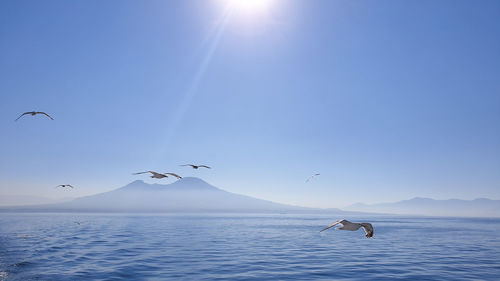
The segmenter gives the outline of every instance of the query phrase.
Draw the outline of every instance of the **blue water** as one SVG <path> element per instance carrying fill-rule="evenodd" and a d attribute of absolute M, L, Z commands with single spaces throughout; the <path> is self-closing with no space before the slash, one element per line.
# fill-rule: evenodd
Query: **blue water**
<path fill-rule="evenodd" d="M 250 280 L 496 280 L 500 280 L 500 219 L 415 218 L 393 217 L 347 217 L 353 221 L 371 221 L 375 229 L 374 239 L 366 239 L 362 230 L 355 232 L 332 230 L 319 233 L 320 229 L 338 218 L 329 215 L 158 215 L 60 214 L 24 214 L 0 213 L 0 280 Z"/>

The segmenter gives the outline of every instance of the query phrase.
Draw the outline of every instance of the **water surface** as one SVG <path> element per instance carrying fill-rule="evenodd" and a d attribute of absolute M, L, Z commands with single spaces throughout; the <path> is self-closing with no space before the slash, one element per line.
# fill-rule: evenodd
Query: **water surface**
<path fill-rule="evenodd" d="M 374 239 L 366 239 L 362 230 L 355 232 L 331 230 L 319 233 L 320 229 L 337 219 L 331 215 L 265 215 L 259 214 L 161 215 L 99 214 L 34 214 L 0 213 L 0 280 L 216 280 L 473 280 L 500 280 L 500 219 L 420 218 L 392 217 L 346 217 L 353 221 L 369 221 L 375 226 Z"/>

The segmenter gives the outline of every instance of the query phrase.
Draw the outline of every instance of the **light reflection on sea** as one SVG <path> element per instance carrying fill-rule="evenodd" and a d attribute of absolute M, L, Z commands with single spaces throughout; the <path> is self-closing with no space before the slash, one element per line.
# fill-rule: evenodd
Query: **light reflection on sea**
<path fill-rule="evenodd" d="M 261 214 L 157 215 L 105 214 L 36 214 L 0 213 L 0 280 L 149 280 L 153 279 L 188 280 L 411 280 L 498 280 L 500 273 L 500 219 L 422 218 L 390 217 L 347 217 L 353 221 L 366 221 L 374 224 L 375 232 L 373 240 L 365 238 L 362 230 L 355 232 L 333 230 L 319 233 L 320 229 L 339 218 L 331 215 L 298 215 L 294 214 L 266 215 Z"/>

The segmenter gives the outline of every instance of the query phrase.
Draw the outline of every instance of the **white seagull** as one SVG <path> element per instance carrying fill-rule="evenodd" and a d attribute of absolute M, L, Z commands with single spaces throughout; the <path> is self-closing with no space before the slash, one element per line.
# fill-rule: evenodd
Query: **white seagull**
<path fill-rule="evenodd" d="M 189 164 L 185 164 L 183 165 L 179 165 L 182 166 L 190 166 L 194 169 L 197 169 L 201 167 L 204 168 L 211 169 L 211 167 L 204 165 L 197 165 Z"/>
<path fill-rule="evenodd" d="M 16 121 L 25 115 L 30 115 L 34 116 L 38 114 L 41 114 L 46 116 L 52 120 L 54 120 L 51 116 L 44 112 L 40 112 L 33 111 L 29 112 L 26 112 L 20 115 L 15 121 Z"/>
<path fill-rule="evenodd" d="M 158 173 L 154 171 L 147 171 L 143 172 L 140 172 L 132 174 L 135 175 L 147 173 L 152 173 L 151 178 L 157 178 L 159 179 L 164 178 L 168 178 L 168 175 L 160 173 Z"/>
<path fill-rule="evenodd" d="M 338 224 L 342 224 L 342 226 L 335 229 L 355 231 L 362 227 L 364 229 L 367 238 L 371 238 L 373 235 L 374 230 L 373 229 L 372 225 L 369 223 L 354 223 L 344 219 L 345 220 L 339 220 L 337 221 L 325 228 L 320 231 L 321 232 L 330 228 Z"/>
<path fill-rule="evenodd" d="M 313 178 L 320 175 L 319 173 L 316 173 L 312 175 L 305 181 L 308 182 Z"/>
<path fill-rule="evenodd" d="M 163 173 L 166 175 L 170 175 L 176 177 L 178 179 L 182 179 L 182 177 L 174 173 Z"/>

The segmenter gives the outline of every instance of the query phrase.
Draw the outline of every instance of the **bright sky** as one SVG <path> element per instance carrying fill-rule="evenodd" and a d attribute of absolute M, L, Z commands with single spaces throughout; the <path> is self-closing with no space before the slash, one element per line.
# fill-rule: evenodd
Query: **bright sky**
<path fill-rule="evenodd" d="M 53 198 L 88 195 L 115 189 L 137 179 L 167 184 L 174 180 L 155 180 L 131 173 L 147 170 L 178 173 L 184 176 L 197 176 L 222 189 L 278 202 L 317 207 L 341 207 L 357 202 L 373 203 L 402 200 L 417 196 L 444 199 L 500 198 L 500 1 L 417 0 L 403 1 L 260 0 L 253 4 L 248 0 L 178 1 L 21 1 L 0 1 L 0 195 L 28 194 Z M 28 116 L 14 123 L 20 113 L 33 110 L 47 111 L 55 121 L 39 116 Z M 194 170 L 177 165 L 187 163 L 208 164 L 213 170 Z M 54 186 L 68 183 L 78 187 L 71 191 L 57 190 Z M 322 174 L 305 184 L 306 179 L 315 172 Z"/>

